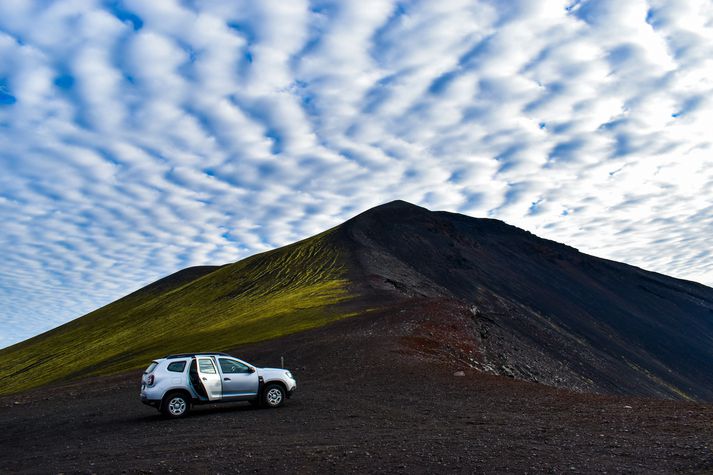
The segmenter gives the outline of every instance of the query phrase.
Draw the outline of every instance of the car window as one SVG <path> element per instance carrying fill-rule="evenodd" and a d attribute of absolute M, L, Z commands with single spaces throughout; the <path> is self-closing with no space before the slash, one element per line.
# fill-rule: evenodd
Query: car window
<path fill-rule="evenodd" d="M 145 371 L 146 374 L 150 373 L 154 370 L 158 363 L 154 361 L 154 362 L 151 363 Z"/>
<path fill-rule="evenodd" d="M 212 361 L 210 359 L 204 358 L 198 360 L 199 368 L 199 372 L 209 374 L 216 374 L 216 370 L 214 365 Z"/>
<path fill-rule="evenodd" d="M 173 372 L 178 372 L 180 373 L 184 371 L 186 365 L 186 361 L 180 361 L 176 362 L 173 362 L 168 365 L 167 370 Z"/>
<path fill-rule="evenodd" d="M 249 372 L 249 368 L 247 365 L 243 364 L 238 361 L 224 358 L 219 358 L 219 362 L 221 369 L 222 373 L 245 373 Z"/>

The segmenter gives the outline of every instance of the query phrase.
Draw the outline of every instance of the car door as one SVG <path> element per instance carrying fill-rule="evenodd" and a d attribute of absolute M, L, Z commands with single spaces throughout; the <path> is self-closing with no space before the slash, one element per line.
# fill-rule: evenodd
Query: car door
<path fill-rule="evenodd" d="M 216 368 L 213 358 L 209 357 L 197 357 L 197 370 L 201 383 L 205 389 L 209 400 L 211 401 L 221 399 L 222 395 L 222 388 L 221 377 Z"/>
<path fill-rule="evenodd" d="M 218 357 L 219 367 L 222 374 L 223 394 L 223 398 L 234 398 L 238 399 L 243 398 L 248 399 L 257 395 L 259 384 L 258 375 L 255 369 L 236 359 L 223 357 Z"/>

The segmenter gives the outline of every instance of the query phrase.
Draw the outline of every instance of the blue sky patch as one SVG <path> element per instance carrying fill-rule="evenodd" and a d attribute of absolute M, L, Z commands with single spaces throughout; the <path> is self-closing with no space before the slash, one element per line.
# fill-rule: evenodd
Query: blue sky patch
<path fill-rule="evenodd" d="M 713 221 L 709 201 L 713 164 L 709 141 L 712 69 L 706 52 L 713 50 L 713 37 L 703 35 L 696 25 L 713 24 L 713 11 L 701 10 L 693 22 L 684 2 L 569 1 L 561 2 L 377 2 L 371 6 L 334 0 L 294 2 L 103 1 L 86 10 L 81 2 L 65 2 L 55 11 L 45 2 L 9 2 L 0 18 L 0 191 L 0 252 L 5 260 L 0 275 L 0 348 L 67 321 L 188 265 L 224 264 L 319 233 L 363 210 L 398 198 L 429 208 L 497 218 L 586 252 L 713 285 L 713 256 L 709 244 Z"/>

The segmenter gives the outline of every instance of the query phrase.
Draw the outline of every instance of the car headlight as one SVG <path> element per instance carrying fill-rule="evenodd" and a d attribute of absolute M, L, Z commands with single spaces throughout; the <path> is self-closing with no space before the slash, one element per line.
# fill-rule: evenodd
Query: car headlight
<path fill-rule="evenodd" d="M 290 371 L 286 371 L 285 373 L 288 378 L 294 379 Z"/>

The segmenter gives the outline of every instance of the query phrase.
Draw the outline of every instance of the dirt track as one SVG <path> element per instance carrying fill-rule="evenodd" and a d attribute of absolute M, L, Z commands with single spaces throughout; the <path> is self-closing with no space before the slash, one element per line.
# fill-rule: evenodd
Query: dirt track
<path fill-rule="evenodd" d="M 468 371 L 464 377 L 452 376 L 459 367 L 414 356 L 403 344 L 420 318 L 407 311 L 345 320 L 329 327 L 241 349 L 234 353 L 259 365 L 275 366 L 281 354 L 298 379 L 299 390 L 286 406 L 277 410 L 256 410 L 246 404 L 238 404 L 198 407 L 187 420 L 163 421 L 155 410 L 138 401 L 138 373 L 85 381 L 0 399 L 0 473 L 96 472 L 101 473 L 165 472 L 218 473 L 253 472 L 341 473 L 346 472 L 551 472 L 585 473 L 600 472 L 658 473 L 713 471 L 713 405 L 578 394 Z"/>

